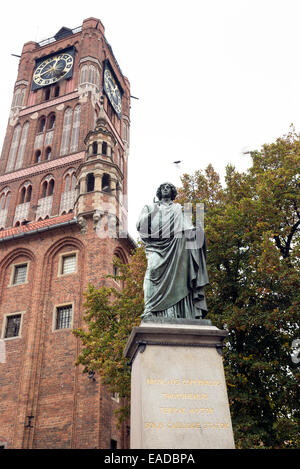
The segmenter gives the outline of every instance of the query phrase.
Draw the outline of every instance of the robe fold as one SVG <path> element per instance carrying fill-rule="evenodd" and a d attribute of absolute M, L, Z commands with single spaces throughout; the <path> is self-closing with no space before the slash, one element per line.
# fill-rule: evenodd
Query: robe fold
<path fill-rule="evenodd" d="M 181 205 L 171 202 L 167 204 L 161 202 L 151 205 L 146 205 L 143 209 L 137 224 L 137 228 L 145 247 L 147 259 L 147 268 L 144 280 L 144 292 L 145 308 L 143 318 L 152 316 L 195 319 L 196 318 L 204 318 L 207 313 L 207 309 L 204 291 L 204 287 L 209 283 L 206 266 L 206 248 L 204 230 L 200 227 L 194 228 L 188 217 L 183 214 Z"/>

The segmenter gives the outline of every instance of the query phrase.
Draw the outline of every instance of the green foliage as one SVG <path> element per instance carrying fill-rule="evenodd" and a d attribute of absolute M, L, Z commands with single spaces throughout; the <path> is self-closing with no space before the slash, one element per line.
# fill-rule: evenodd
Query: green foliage
<path fill-rule="evenodd" d="M 300 209 L 299 190 L 300 138 L 292 129 L 290 133 L 258 151 L 252 152 L 253 165 L 246 173 L 238 173 L 232 165 L 227 165 L 224 188 L 211 165 L 190 175 L 185 174 L 182 178 L 182 186 L 179 190 L 177 201 L 181 203 L 205 203 L 205 227 L 208 250 L 207 258 L 210 284 L 206 289 L 209 317 L 216 326 L 226 329 L 229 333 L 224 351 L 224 364 L 236 444 L 237 448 L 296 448 L 300 447 L 299 366 L 291 361 L 291 350 L 292 340 L 300 338 L 299 323 L 299 239 Z M 87 330 L 79 330 L 74 333 L 82 340 L 83 348 L 77 360 L 88 369 L 97 370 L 112 391 L 119 392 L 122 397 L 130 397 L 130 371 L 122 354 L 132 327 L 139 324 L 143 306 L 143 279 L 147 261 L 143 249 L 140 245 L 128 265 L 118 264 L 124 287 L 121 293 L 118 289 L 103 287 L 97 290 L 90 285 L 86 295 L 86 314 Z"/>
<path fill-rule="evenodd" d="M 146 257 L 143 249 L 139 244 L 132 256 L 129 264 L 124 264 L 116 257 L 114 262 L 119 272 L 116 278 L 123 286 L 122 291 L 118 288 L 104 286 L 97 289 L 90 284 L 85 294 L 85 301 L 84 305 L 86 313 L 84 319 L 87 325 L 87 329 L 79 329 L 72 331 L 82 342 L 83 347 L 75 363 L 84 365 L 84 371 L 94 370 L 101 376 L 102 381 L 112 393 L 117 391 L 121 398 L 130 398 L 130 369 L 126 360 L 123 356 L 123 352 L 132 328 L 140 323 L 140 317 L 143 311 L 143 282 L 146 265 Z M 125 399 L 125 405 L 120 408 L 120 420 L 128 415 L 128 406 Z"/>
<path fill-rule="evenodd" d="M 252 153 L 253 165 L 246 173 L 239 173 L 231 166 L 227 166 L 224 189 L 220 184 L 219 178 L 210 165 L 205 172 L 199 171 L 192 175 L 185 175 L 182 180 L 183 185 L 179 192 L 179 202 L 206 202 L 205 228 L 208 244 L 208 266 L 210 285 L 206 290 L 210 317 L 214 325 L 228 330 L 229 334 L 224 355 L 224 364 L 236 443 L 238 448 L 274 448 L 299 447 L 299 367 L 291 361 L 291 347 L 293 339 L 300 338 L 299 323 L 299 229 L 300 221 L 299 184 L 300 146 L 299 136 L 292 130 L 289 134 L 270 145 L 264 145 L 261 151 Z"/>

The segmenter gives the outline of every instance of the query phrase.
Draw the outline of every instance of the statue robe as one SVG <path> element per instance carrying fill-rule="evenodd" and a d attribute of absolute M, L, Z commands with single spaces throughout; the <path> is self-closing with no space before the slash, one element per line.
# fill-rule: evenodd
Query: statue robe
<path fill-rule="evenodd" d="M 181 205 L 171 202 L 167 204 L 159 202 L 159 211 L 153 214 L 154 205 L 144 207 L 137 223 L 137 228 L 144 243 L 147 257 L 147 269 L 144 280 L 144 291 L 145 309 L 142 317 L 156 316 L 193 319 L 203 318 L 207 313 L 207 307 L 203 287 L 209 283 L 206 267 L 206 249 L 204 232 L 201 227 L 194 228 L 188 218 L 183 214 Z"/>

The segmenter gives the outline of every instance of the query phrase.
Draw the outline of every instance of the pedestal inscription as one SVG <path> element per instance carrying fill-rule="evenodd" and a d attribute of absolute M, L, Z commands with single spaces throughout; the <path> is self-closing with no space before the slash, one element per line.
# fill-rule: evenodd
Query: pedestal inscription
<path fill-rule="evenodd" d="M 135 357 L 132 366 L 131 432 L 131 448 L 162 449 L 197 448 L 234 448 L 233 436 L 222 359 L 217 347 L 221 342 L 223 332 L 212 326 L 153 325 L 147 324 L 133 331 L 132 340 L 126 351 L 128 356 Z"/>

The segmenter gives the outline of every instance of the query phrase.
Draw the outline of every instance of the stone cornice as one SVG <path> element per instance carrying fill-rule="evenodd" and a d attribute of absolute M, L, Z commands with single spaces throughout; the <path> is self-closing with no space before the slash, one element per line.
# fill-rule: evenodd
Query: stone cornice
<path fill-rule="evenodd" d="M 77 162 L 81 161 L 84 157 L 85 153 L 84 151 L 78 153 L 72 154 L 65 157 L 61 157 L 51 161 L 37 164 L 33 166 L 16 171 L 0 176 L 0 184 L 8 184 L 16 180 L 26 178 L 47 172 L 51 171 L 51 170 Z"/>
<path fill-rule="evenodd" d="M 35 105 L 26 108 L 20 111 L 19 116 L 20 117 L 45 109 L 49 107 L 57 105 L 65 102 L 79 97 L 79 96 L 78 92 L 73 92 L 66 95 Z"/>

